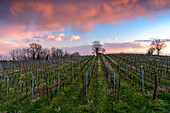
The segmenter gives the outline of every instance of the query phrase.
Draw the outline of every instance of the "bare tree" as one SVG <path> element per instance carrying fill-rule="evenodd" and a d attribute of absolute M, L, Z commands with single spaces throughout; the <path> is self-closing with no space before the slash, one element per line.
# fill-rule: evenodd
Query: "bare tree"
<path fill-rule="evenodd" d="M 101 46 L 100 41 L 93 41 L 95 42 L 91 42 L 93 43 L 92 47 L 92 51 L 94 51 L 91 53 L 96 53 L 96 56 L 101 50 L 102 52 L 102 44 Z"/>
<path fill-rule="evenodd" d="M 155 48 L 154 47 L 150 47 L 147 52 L 147 54 L 151 56 L 151 54 L 152 56 L 155 50 Z"/>
<path fill-rule="evenodd" d="M 67 51 L 67 49 L 64 53 L 65 58 L 66 57 L 70 55 Z"/>
<path fill-rule="evenodd" d="M 54 47 L 52 47 L 51 50 L 52 57 L 56 57 L 56 48 Z"/>
<path fill-rule="evenodd" d="M 44 59 L 47 55 L 50 55 L 50 49 L 46 48 L 44 49 L 40 52 L 40 56 Z"/>
<path fill-rule="evenodd" d="M 64 52 L 63 51 L 62 49 L 57 49 L 57 52 L 59 57 L 63 57 Z"/>
<path fill-rule="evenodd" d="M 15 51 L 17 50 L 12 50 L 10 51 L 9 52 L 9 53 L 13 61 L 17 60 L 16 59 L 16 52 Z"/>
<path fill-rule="evenodd" d="M 32 55 L 33 61 L 35 59 L 35 55 L 38 54 L 40 54 L 38 53 L 42 50 L 42 46 L 39 44 L 35 43 L 31 43 L 30 46 L 30 47 L 32 50 Z"/>
<path fill-rule="evenodd" d="M 106 50 L 103 48 L 102 49 L 102 54 L 104 54 Z"/>
<path fill-rule="evenodd" d="M 166 46 L 165 42 L 164 42 L 159 39 L 152 41 L 151 46 L 156 49 L 154 50 L 157 50 L 157 55 L 159 56 L 160 53 L 162 49 L 164 49 Z"/>
<path fill-rule="evenodd" d="M 8 58 L 7 55 L 0 54 L 0 61 L 4 61 L 9 59 Z"/>
<path fill-rule="evenodd" d="M 71 55 L 75 57 L 76 57 L 80 56 L 79 52 L 75 52 Z"/>
<path fill-rule="evenodd" d="M 64 55 L 64 53 L 62 49 L 57 49 L 59 48 L 52 47 L 51 49 L 52 57 L 63 57 Z"/>

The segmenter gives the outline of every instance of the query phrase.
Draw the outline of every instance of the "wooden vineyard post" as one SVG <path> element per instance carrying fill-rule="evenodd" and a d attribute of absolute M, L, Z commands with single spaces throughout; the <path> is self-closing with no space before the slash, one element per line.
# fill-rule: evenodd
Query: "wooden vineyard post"
<path fill-rule="evenodd" d="M 87 95 L 87 91 L 88 79 L 88 71 L 86 74 L 86 93 Z"/>
<path fill-rule="evenodd" d="M 73 56 L 72 58 L 72 78 L 74 81 L 74 73 L 73 62 Z"/>
<path fill-rule="evenodd" d="M 22 62 L 21 64 L 21 82 L 22 80 Z"/>
<path fill-rule="evenodd" d="M 22 86 L 21 90 L 23 93 L 23 83 L 22 81 L 22 85 L 21 88 Z"/>
<path fill-rule="evenodd" d="M 26 82 L 26 98 L 27 96 L 27 80 Z"/>
<path fill-rule="evenodd" d="M 66 63 L 67 65 L 67 61 L 66 59 L 65 68 L 65 72 L 67 75 L 67 68 Z"/>
<path fill-rule="evenodd" d="M 117 96 L 118 99 L 118 103 L 119 101 L 120 94 L 121 84 L 121 74 L 120 72 L 119 80 L 118 93 L 118 98 Z"/>
<path fill-rule="evenodd" d="M 4 82 L 5 84 L 6 80 L 6 69 L 5 71 Z"/>
<path fill-rule="evenodd" d="M 56 83 L 55 91 L 55 95 L 57 95 L 57 85 Z"/>
<path fill-rule="evenodd" d="M 48 90 L 48 85 L 47 76 L 46 79 L 46 94 L 49 101 Z"/>
<path fill-rule="evenodd" d="M 82 99 L 84 102 L 84 75 L 82 75 Z"/>
<path fill-rule="evenodd" d="M 166 76 L 166 69 L 165 60 L 164 63 L 164 76 Z"/>
<path fill-rule="evenodd" d="M 1 75 L 0 78 L 0 98 L 1 100 L 2 90 L 2 86 L 1 79 Z"/>
<path fill-rule="evenodd" d="M 144 90 L 144 81 L 143 70 L 143 66 L 142 68 L 142 93 Z"/>
<path fill-rule="evenodd" d="M 158 72 L 156 70 L 155 81 L 155 88 L 153 96 L 153 100 L 157 99 L 157 92 L 158 82 L 157 84 L 158 76 Z"/>
<path fill-rule="evenodd" d="M 38 69 L 37 70 L 37 84 L 39 82 L 39 78 Z"/>
<path fill-rule="evenodd" d="M 145 89 L 147 95 L 147 84 L 145 84 Z"/>
<path fill-rule="evenodd" d="M 62 88 L 64 92 L 64 83 L 62 83 L 63 88 Z"/>
<path fill-rule="evenodd" d="M 80 60 L 79 62 L 79 76 L 80 74 Z"/>
<path fill-rule="evenodd" d="M 58 73 L 58 91 L 60 94 L 60 73 Z"/>
<path fill-rule="evenodd" d="M 126 78 L 128 77 L 128 73 L 127 66 L 127 62 L 126 64 Z"/>
<path fill-rule="evenodd" d="M 18 103 L 18 98 L 17 93 L 16 82 L 14 77 L 14 86 L 16 99 L 17 103 Z"/>
<path fill-rule="evenodd" d="M 116 97 L 116 93 L 115 84 L 115 69 L 114 72 L 114 91 Z"/>
<path fill-rule="evenodd" d="M 134 59 L 133 61 L 133 73 L 134 71 Z"/>
<path fill-rule="evenodd" d="M 136 73 L 137 71 L 137 60 L 136 62 Z"/>
<path fill-rule="evenodd" d="M 34 96 L 34 76 L 32 72 L 31 71 L 32 75 L 32 96 Z"/>
<path fill-rule="evenodd" d="M 52 101 L 53 96 L 52 93 L 52 88 L 50 88 L 50 100 Z"/>
<path fill-rule="evenodd" d="M 146 63 L 145 65 L 145 78 L 146 76 Z"/>
<path fill-rule="evenodd" d="M 108 79 L 110 83 L 110 76 L 109 65 L 108 67 Z"/>
<path fill-rule="evenodd" d="M 90 65 L 90 78 L 91 80 L 92 71 L 91 73 L 92 67 Z"/>

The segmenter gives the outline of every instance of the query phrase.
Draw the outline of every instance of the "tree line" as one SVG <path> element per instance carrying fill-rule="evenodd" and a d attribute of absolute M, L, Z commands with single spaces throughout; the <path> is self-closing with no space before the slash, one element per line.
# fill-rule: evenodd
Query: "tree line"
<path fill-rule="evenodd" d="M 29 48 L 22 48 L 14 49 L 10 51 L 9 52 L 9 59 L 7 55 L 1 55 L 0 53 L 0 60 L 2 60 L 11 59 L 12 61 L 29 60 L 43 59 L 48 56 L 47 55 L 53 58 L 69 56 L 80 56 L 79 52 L 75 52 L 71 54 L 68 52 L 61 49 L 60 49 L 53 47 L 51 49 L 43 48 L 42 47 L 40 44 L 35 43 L 31 43 Z M 150 47 L 147 51 L 148 56 L 149 55 L 153 55 L 155 52 L 159 56 L 161 52 L 166 46 L 165 42 L 160 40 L 161 39 L 156 39 L 151 42 Z M 101 41 L 96 41 L 92 42 L 92 54 L 96 54 L 104 53 L 106 50 L 103 48 L 101 43 L 99 42 Z"/>
<path fill-rule="evenodd" d="M 33 43 L 29 44 L 30 47 L 25 48 L 21 48 L 13 49 L 9 51 L 9 56 L 1 55 L 0 56 L 0 60 L 4 60 L 9 59 L 13 61 L 34 60 L 38 60 L 43 59 L 47 57 L 55 58 L 59 57 L 74 56 L 80 56 L 79 52 L 75 52 L 71 54 L 72 53 L 67 52 L 67 50 L 65 51 L 61 49 L 55 48 L 57 47 L 52 47 L 51 49 L 45 48 L 41 48 L 43 47 L 39 44 L 35 43 Z"/>

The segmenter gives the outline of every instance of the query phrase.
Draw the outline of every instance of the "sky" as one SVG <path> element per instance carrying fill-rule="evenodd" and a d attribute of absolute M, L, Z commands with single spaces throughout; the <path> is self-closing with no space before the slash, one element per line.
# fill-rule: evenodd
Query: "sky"
<path fill-rule="evenodd" d="M 170 55 L 170 0 L 47 0 L 0 0 L 0 54 L 7 54 L 10 50 L 18 48 L 29 47 L 29 43 L 36 43 L 41 44 L 43 48 L 49 48 L 53 47 L 60 48 L 69 52 L 72 53 L 76 51 L 83 55 L 92 54 L 91 47 L 93 41 L 100 41 L 107 53 L 119 53 L 123 52 L 128 53 L 145 53 L 149 47 L 151 42 L 156 39 L 160 39 L 165 42 L 167 47 L 162 51 L 162 54 Z"/>

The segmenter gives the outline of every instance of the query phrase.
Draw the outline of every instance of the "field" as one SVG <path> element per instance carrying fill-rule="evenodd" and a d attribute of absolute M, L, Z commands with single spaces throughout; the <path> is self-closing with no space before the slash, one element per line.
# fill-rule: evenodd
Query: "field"
<path fill-rule="evenodd" d="M 51 112 L 75 113 L 86 112 L 129 112 L 133 113 L 140 112 L 159 112 L 161 113 L 170 112 L 170 56 L 149 56 L 142 54 L 100 54 L 96 56 L 63 57 L 62 58 L 34 61 L 10 62 L 2 62 L 0 65 L 0 112 L 42 112 L 46 113 Z"/>

